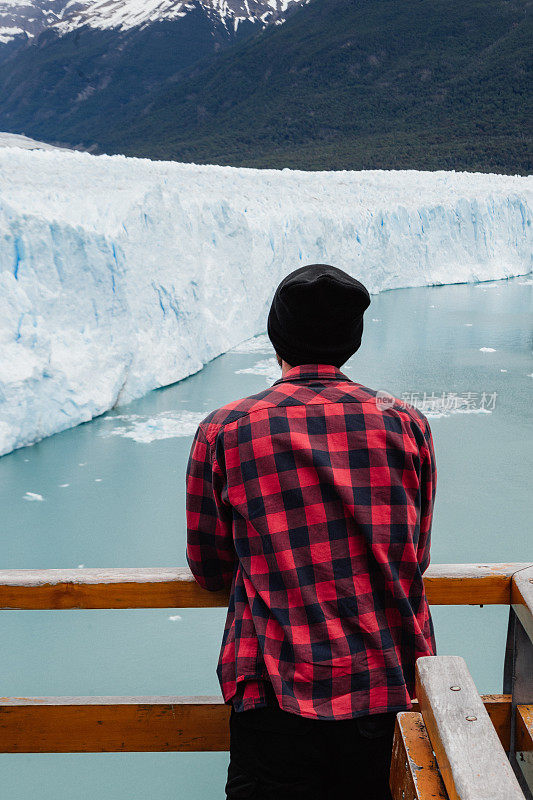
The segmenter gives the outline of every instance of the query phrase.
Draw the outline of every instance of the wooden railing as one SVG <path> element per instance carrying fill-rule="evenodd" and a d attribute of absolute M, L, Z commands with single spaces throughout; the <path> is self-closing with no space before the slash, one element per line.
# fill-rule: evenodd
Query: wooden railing
<path fill-rule="evenodd" d="M 95 609 L 221 607 L 228 604 L 227 592 L 207 592 L 198 585 L 187 568 L 163 569 L 144 569 L 126 569 L 14 570 L 0 571 L 0 609 Z M 452 564 L 430 565 L 424 576 L 426 594 L 430 605 L 458 605 L 511 604 L 511 577 L 530 565 L 522 563 L 496 563 L 492 564 Z"/>
<path fill-rule="evenodd" d="M 504 674 L 504 689 L 510 698 L 505 736 L 492 716 L 488 705 L 479 695 L 463 659 L 455 656 L 437 656 L 418 659 L 416 666 L 416 691 L 420 713 L 408 712 L 397 715 L 390 784 L 394 800 L 497 800 L 521 800 L 532 797 L 533 775 L 533 567 L 525 567 L 512 574 L 510 590 L 510 615 Z"/>
<path fill-rule="evenodd" d="M 228 708 L 219 697 L 24 697 L 0 698 L 0 753 L 26 752 L 211 751 L 228 749 Z M 498 564 L 431 565 L 423 578 L 430 605 L 508 605 L 511 610 L 506 665 L 505 694 L 476 696 L 501 744 L 514 762 L 516 750 L 531 751 L 533 710 L 527 706 L 533 701 L 528 670 L 533 675 L 530 652 L 522 640 L 524 632 L 530 647 L 533 628 L 533 565 L 518 563 Z M 188 569 L 126 569 L 20 570 L 0 571 L 0 609 L 103 609 L 221 607 L 227 604 L 228 596 L 226 592 L 208 593 L 197 585 Z M 416 765 L 417 758 L 431 762 L 434 748 L 440 768 L 444 754 L 454 760 L 457 754 L 435 747 L 433 729 L 424 727 L 429 705 L 421 698 L 409 713 L 400 715 L 395 752 L 411 747 L 401 763 L 396 759 L 393 775 L 397 787 L 403 781 L 403 794 L 395 794 L 395 800 L 435 797 L 439 794 L 421 794 L 410 776 L 433 775 L 433 787 L 457 797 L 444 785 L 436 764 Z"/>

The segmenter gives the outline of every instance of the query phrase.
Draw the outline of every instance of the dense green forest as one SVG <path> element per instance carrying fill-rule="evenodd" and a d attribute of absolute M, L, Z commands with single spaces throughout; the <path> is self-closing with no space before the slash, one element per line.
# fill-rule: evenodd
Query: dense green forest
<path fill-rule="evenodd" d="M 256 167 L 315 169 L 448 169 L 524 173 L 531 171 L 531 2 L 524 0 L 355 0 L 313 0 L 291 15 L 284 25 L 272 27 L 178 73 L 171 78 L 100 115 L 87 118 L 82 111 L 58 125 L 52 114 L 34 126 L 25 125 L 24 132 L 51 140 L 97 146 L 98 151 L 164 159 Z"/>

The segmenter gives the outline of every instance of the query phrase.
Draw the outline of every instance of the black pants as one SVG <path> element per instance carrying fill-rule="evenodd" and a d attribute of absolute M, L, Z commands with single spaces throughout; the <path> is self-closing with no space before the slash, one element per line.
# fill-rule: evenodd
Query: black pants
<path fill-rule="evenodd" d="M 348 720 L 332 721 L 307 719 L 283 711 L 277 706 L 236 713 L 232 708 L 230 720 L 230 760 L 226 790 L 226 800 L 344 800 L 390 800 L 389 779 L 395 713 L 372 715 Z"/>

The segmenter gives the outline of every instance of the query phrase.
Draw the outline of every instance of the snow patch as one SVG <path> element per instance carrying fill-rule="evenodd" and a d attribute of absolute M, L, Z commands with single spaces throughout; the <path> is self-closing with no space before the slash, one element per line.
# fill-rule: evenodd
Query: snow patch
<path fill-rule="evenodd" d="M 27 491 L 23 497 L 22 499 L 28 501 L 44 501 L 44 497 L 40 494 L 32 492 Z"/>

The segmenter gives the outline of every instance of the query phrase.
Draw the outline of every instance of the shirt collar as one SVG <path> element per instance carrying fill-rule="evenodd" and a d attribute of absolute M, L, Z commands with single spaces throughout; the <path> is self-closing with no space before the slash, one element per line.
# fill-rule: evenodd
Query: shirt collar
<path fill-rule="evenodd" d="M 274 386 L 283 382 L 303 382 L 312 380 L 317 381 L 329 380 L 346 381 L 351 380 L 335 366 L 326 364 L 305 364 L 293 367 L 281 378 L 274 382 Z"/>

